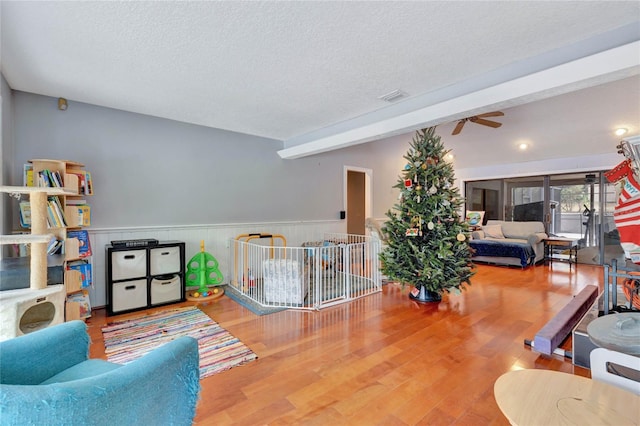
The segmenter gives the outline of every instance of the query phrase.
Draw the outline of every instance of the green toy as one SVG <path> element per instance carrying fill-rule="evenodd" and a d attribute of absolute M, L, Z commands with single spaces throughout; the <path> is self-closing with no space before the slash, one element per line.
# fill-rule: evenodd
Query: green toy
<path fill-rule="evenodd" d="M 218 261 L 210 254 L 205 251 L 204 240 L 201 240 L 201 251 L 193 256 L 187 265 L 186 282 L 187 287 L 197 286 L 199 287 L 194 294 L 198 292 L 200 297 L 207 297 L 210 292 L 208 286 L 213 286 L 220 285 L 223 281 L 223 276 L 218 267 Z M 219 292 L 216 289 L 215 293 Z"/>

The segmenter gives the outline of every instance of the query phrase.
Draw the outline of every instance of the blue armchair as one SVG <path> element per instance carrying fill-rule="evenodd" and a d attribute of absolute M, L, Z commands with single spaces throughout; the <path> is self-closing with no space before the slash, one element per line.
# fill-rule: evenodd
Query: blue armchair
<path fill-rule="evenodd" d="M 178 338 L 158 348 L 141 358 L 125 365 L 114 364 L 100 359 L 88 359 L 90 341 L 83 321 L 71 321 L 5 341 L 0 342 L 0 424 L 5 425 L 122 425 L 146 424 L 161 425 L 192 425 L 200 389 L 199 378 L 199 360 L 197 340 L 186 336 Z"/>

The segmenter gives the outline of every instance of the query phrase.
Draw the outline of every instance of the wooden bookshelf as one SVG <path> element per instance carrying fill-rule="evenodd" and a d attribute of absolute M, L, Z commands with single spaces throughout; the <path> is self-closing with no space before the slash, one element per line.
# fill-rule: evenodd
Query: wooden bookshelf
<path fill-rule="evenodd" d="M 24 180 L 33 182 L 33 188 L 41 188 L 46 185 L 48 195 L 58 198 L 48 200 L 48 208 L 55 207 L 53 215 L 49 209 L 49 232 L 64 243 L 64 282 L 67 295 L 66 312 L 66 320 L 86 318 L 86 314 L 82 316 L 80 303 L 74 301 L 79 294 L 83 295 L 88 302 L 88 292 L 83 286 L 83 277 L 81 272 L 69 267 L 72 262 L 81 261 L 87 261 L 91 266 L 91 256 L 83 256 L 80 240 L 70 236 L 71 233 L 90 225 L 90 207 L 82 200 L 93 194 L 93 185 L 90 172 L 85 171 L 83 164 L 74 161 L 46 159 L 32 159 L 25 167 L 25 174 L 29 168 L 32 174 L 29 180 L 26 175 Z"/>

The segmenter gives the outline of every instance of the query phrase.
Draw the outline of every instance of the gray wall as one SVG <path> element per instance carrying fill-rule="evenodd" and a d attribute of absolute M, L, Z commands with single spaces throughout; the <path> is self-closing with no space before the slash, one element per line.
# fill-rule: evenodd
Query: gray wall
<path fill-rule="evenodd" d="M 12 92 L 3 76 L 0 72 L 0 91 L 1 107 L 0 122 L 1 126 L 0 139 L 0 185 L 7 185 L 11 180 L 10 176 L 11 170 L 11 160 L 13 156 L 13 119 Z M 13 216 L 10 200 L 8 194 L 0 194 L 0 229 L 3 234 L 10 230 Z M 0 256 L 9 254 L 10 246 L 2 246 L 0 249 Z"/>
<path fill-rule="evenodd" d="M 0 121 L 2 130 L 0 134 L 0 157 L 2 160 L 0 163 L 0 184 L 6 185 L 10 178 L 11 168 L 10 166 L 13 153 L 13 121 L 12 92 L 3 76 L 0 72 L 0 87 L 1 109 Z"/>
<path fill-rule="evenodd" d="M 277 153 L 283 144 L 279 141 L 189 124 L 70 101 L 67 111 L 58 111 L 56 98 L 14 91 L 14 151 L 11 157 L 11 184 L 22 185 L 22 165 L 30 159 L 39 158 L 68 159 L 84 163 L 93 176 L 95 196 L 89 198 L 92 209 L 92 228 L 128 227 L 203 224 L 336 219 L 343 207 L 343 177 L 345 165 L 373 169 L 373 216 L 382 217 L 395 201 L 397 194 L 393 187 L 401 170 L 411 137 L 395 138 L 295 160 L 282 160 Z"/>

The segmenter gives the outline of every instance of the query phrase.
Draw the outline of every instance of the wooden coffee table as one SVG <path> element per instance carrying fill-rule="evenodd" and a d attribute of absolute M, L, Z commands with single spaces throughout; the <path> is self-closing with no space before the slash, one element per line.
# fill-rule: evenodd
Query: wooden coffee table
<path fill-rule="evenodd" d="M 545 253 L 544 258 L 545 264 L 547 261 L 551 264 L 555 261 L 567 262 L 571 266 L 575 264 L 577 268 L 577 263 L 578 241 L 569 238 L 555 237 L 549 237 L 543 240 Z"/>

